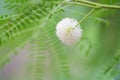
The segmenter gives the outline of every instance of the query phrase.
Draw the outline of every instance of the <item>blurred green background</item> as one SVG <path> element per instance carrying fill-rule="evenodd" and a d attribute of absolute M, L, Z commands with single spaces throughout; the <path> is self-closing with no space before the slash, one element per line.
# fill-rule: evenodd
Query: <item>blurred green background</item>
<path fill-rule="evenodd" d="M 113 60 L 112 58 L 115 56 L 120 54 L 120 10 L 104 10 L 106 11 L 105 13 L 103 8 L 103 11 L 96 11 L 96 13 L 92 15 L 91 16 L 90 18 L 83 23 L 81 25 L 84 31 L 84 35 L 86 40 L 83 41 L 83 47 L 81 47 L 81 53 L 85 55 L 78 55 L 76 50 L 76 54 L 70 54 L 69 58 L 73 59 L 71 61 L 71 62 L 74 61 L 76 62 L 71 65 L 75 65 L 73 68 L 76 68 L 76 72 L 74 69 L 73 74 L 78 77 L 80 73 L 83 74 L 85 74 L 81 80 L 84 79 L 85 76 L 89 74 L 89 77 L 93 77 L 95 75 L 99 75 L 99 74 L 102 70 L 105 65 L 107 64 L 109 65 Z M 24 69 L 23 69 L 27 61 L 27 48 L 25 48 L 21 51 L 19 52 L 22 54 L 11 56 L 11 62 L 4 67 L 5 68 L 0 69 L 0 80 L 22 80 L 20 79 L 20 75 L 22 76 L 24 72 Z M 83 7 L 80 8 L 75 6 L 67 9 L 65 9 L 65 13 L 62 16 L 73 17 L 79 20 L 80 19 L 83 17 L 79 16 L 81 17 L 77 17 L 80 15 L 84 15 L 85 14 L 80 14 L 79 10 L 87 13 L 90 9 L 87 9 Z M 7 10 L 3 8 L 4 4 L 4 0 L 0 0 L 0 15 L 10 14 L 12 11 Z M 90 47 L 91 50 L 89 52 L 89 46 L 88 47 L 88 48 L 84 45 L 93 45 L 92 46 L 92 48 Z M 115 76 L 115 80 L 119 80 L 119 75 Z M 53 20 L 55 18 L 61 19 L 61 17 L 59 17 L 53 16 Z M 97 0 L 97 2 L 101 2 L 101 3 L 105 0 Z M 91 20 L 94 18 L 92 17 L 96 17 L 96 20 Z M 80 57 L 82 61 L 78 61 Z M 81 66 L 81 70 L 79 70 L 79 66 Z M 99 14 L 96 16 L 93 15 L 97 14 Z M 78 71 L 83 71 L 82 73 Z M 116 68 L 119 68 L 117 65 Z M 57 14 L 55 15 L 59 15 L 61 14 Z M 86 55 L 83 53 L 87 53 Z M 91 74 L 89 73 L 91 70 Z M 112 4 L 112 1 L 111 3 L 108 4 Z M 86 56 L 89 55 L 89 57 Z M 88 52 L 84 52 L 87 51 L 88 51 Z M 85 66 L 88 65 L 90 66 Z M 108 79 L 103 79 L 106 80 Z M 87 36 L 87 40 L 86 38 Z M 99 65 L 99 69 L 98 67 Z M 77 78 L 75 79 L 77 80 Z M 107 0 L 106 1 L 107 3 Z M 79 12 L 76 12 L 77 11 Z M 79 63 L 81 64 L 78 64 Z M 100 14 L 100 16 L 99 15 Z"/>

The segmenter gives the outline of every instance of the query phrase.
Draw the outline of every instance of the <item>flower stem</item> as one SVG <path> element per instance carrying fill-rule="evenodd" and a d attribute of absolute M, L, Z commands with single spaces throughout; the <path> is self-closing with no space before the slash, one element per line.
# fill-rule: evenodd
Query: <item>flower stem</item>
<path fill-rule="evenodd" d="M 66 2 L 63 4 L 68 4 L 75 5 L 86 6 L 87 7 L 98 8 L 97 6 L 87 4 L 78 2 Z"/>
<path fill-rule="evenodd" d="M 90 12 L 81 19 L 78 23 L 79 24 L 80 24 L 92 14 L 96 9 L 97 8 L 93 8 Z"/>

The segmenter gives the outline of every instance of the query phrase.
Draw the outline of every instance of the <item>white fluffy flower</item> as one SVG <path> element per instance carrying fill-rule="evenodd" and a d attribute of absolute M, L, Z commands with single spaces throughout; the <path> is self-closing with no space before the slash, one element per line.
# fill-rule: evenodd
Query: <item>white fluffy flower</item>
<path fill-rule="evenodd" d="M 82 29 L 80 28 L 80 24 L 79 26 L 77 20 L 70 18 L 65 18 L 63 19 L 57 24 L 56 29 L 56 34 L 59 39 L 64 43 L 68 45 L 70 45 L 74 44 L 79 40 L 82 35 Z"/>

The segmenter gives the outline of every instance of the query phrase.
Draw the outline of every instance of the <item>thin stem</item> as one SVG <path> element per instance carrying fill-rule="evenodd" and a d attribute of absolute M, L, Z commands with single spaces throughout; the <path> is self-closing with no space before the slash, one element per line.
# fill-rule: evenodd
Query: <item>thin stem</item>
<path fill-rule="evenodd" d="M 96 6 L 87 4 L 76 2 L 66 2 L 63 4 L 66 4 L 77 5 L 85 6 L 95 8 L 99 8 Z"/>
<path fill-rule="evenodd" d="M 78 23 L 79 24 L 80 24 L 86 19 L 94 12 L 96 8 L 93 8 L 90 12 L 81 19 Z"/>
<path fill-rule="evenodd" d="M 116 9 L 120 10 L 120 6 L 115 5 L 111 5 L 103 4 L 99 3 L 86 0 L 75 0 L 73 1 L 66 2 L 68 1 L 64 1 L 63 5 L 64 4 L 66 4 L 77 5 L 84 6 L 94 8 L 101 8 L 112 9 Z M 53 2 L 56 4 L 60 4 L 62 2 L 55 2 L 57 1 Z"/>
<path fill-rule="evenodd" d="M 111 5 L 103 4 L 98 3 L 85 0 L 76 0 L 76 2 L 78 2 L 89 5 L 96 6 L 100 8 L 105 8 L 116 9 L 120 9 L 120 6 Z"/>

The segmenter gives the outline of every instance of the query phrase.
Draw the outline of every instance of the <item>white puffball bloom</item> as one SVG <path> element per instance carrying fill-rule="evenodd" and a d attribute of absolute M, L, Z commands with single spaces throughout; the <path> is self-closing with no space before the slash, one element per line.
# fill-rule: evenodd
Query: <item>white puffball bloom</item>
<path fill-rule="evenodd" d="M 80 28 L 80 24 L 79 26 L 77 20 L 70 18 L 65 18 L 63 19 L 57 24 L 56 29 L 56 34 L 59 39 L 65 44 L 70 45 L 74 44 L 81 38 L 82 34 L 82 29 Z"/>

